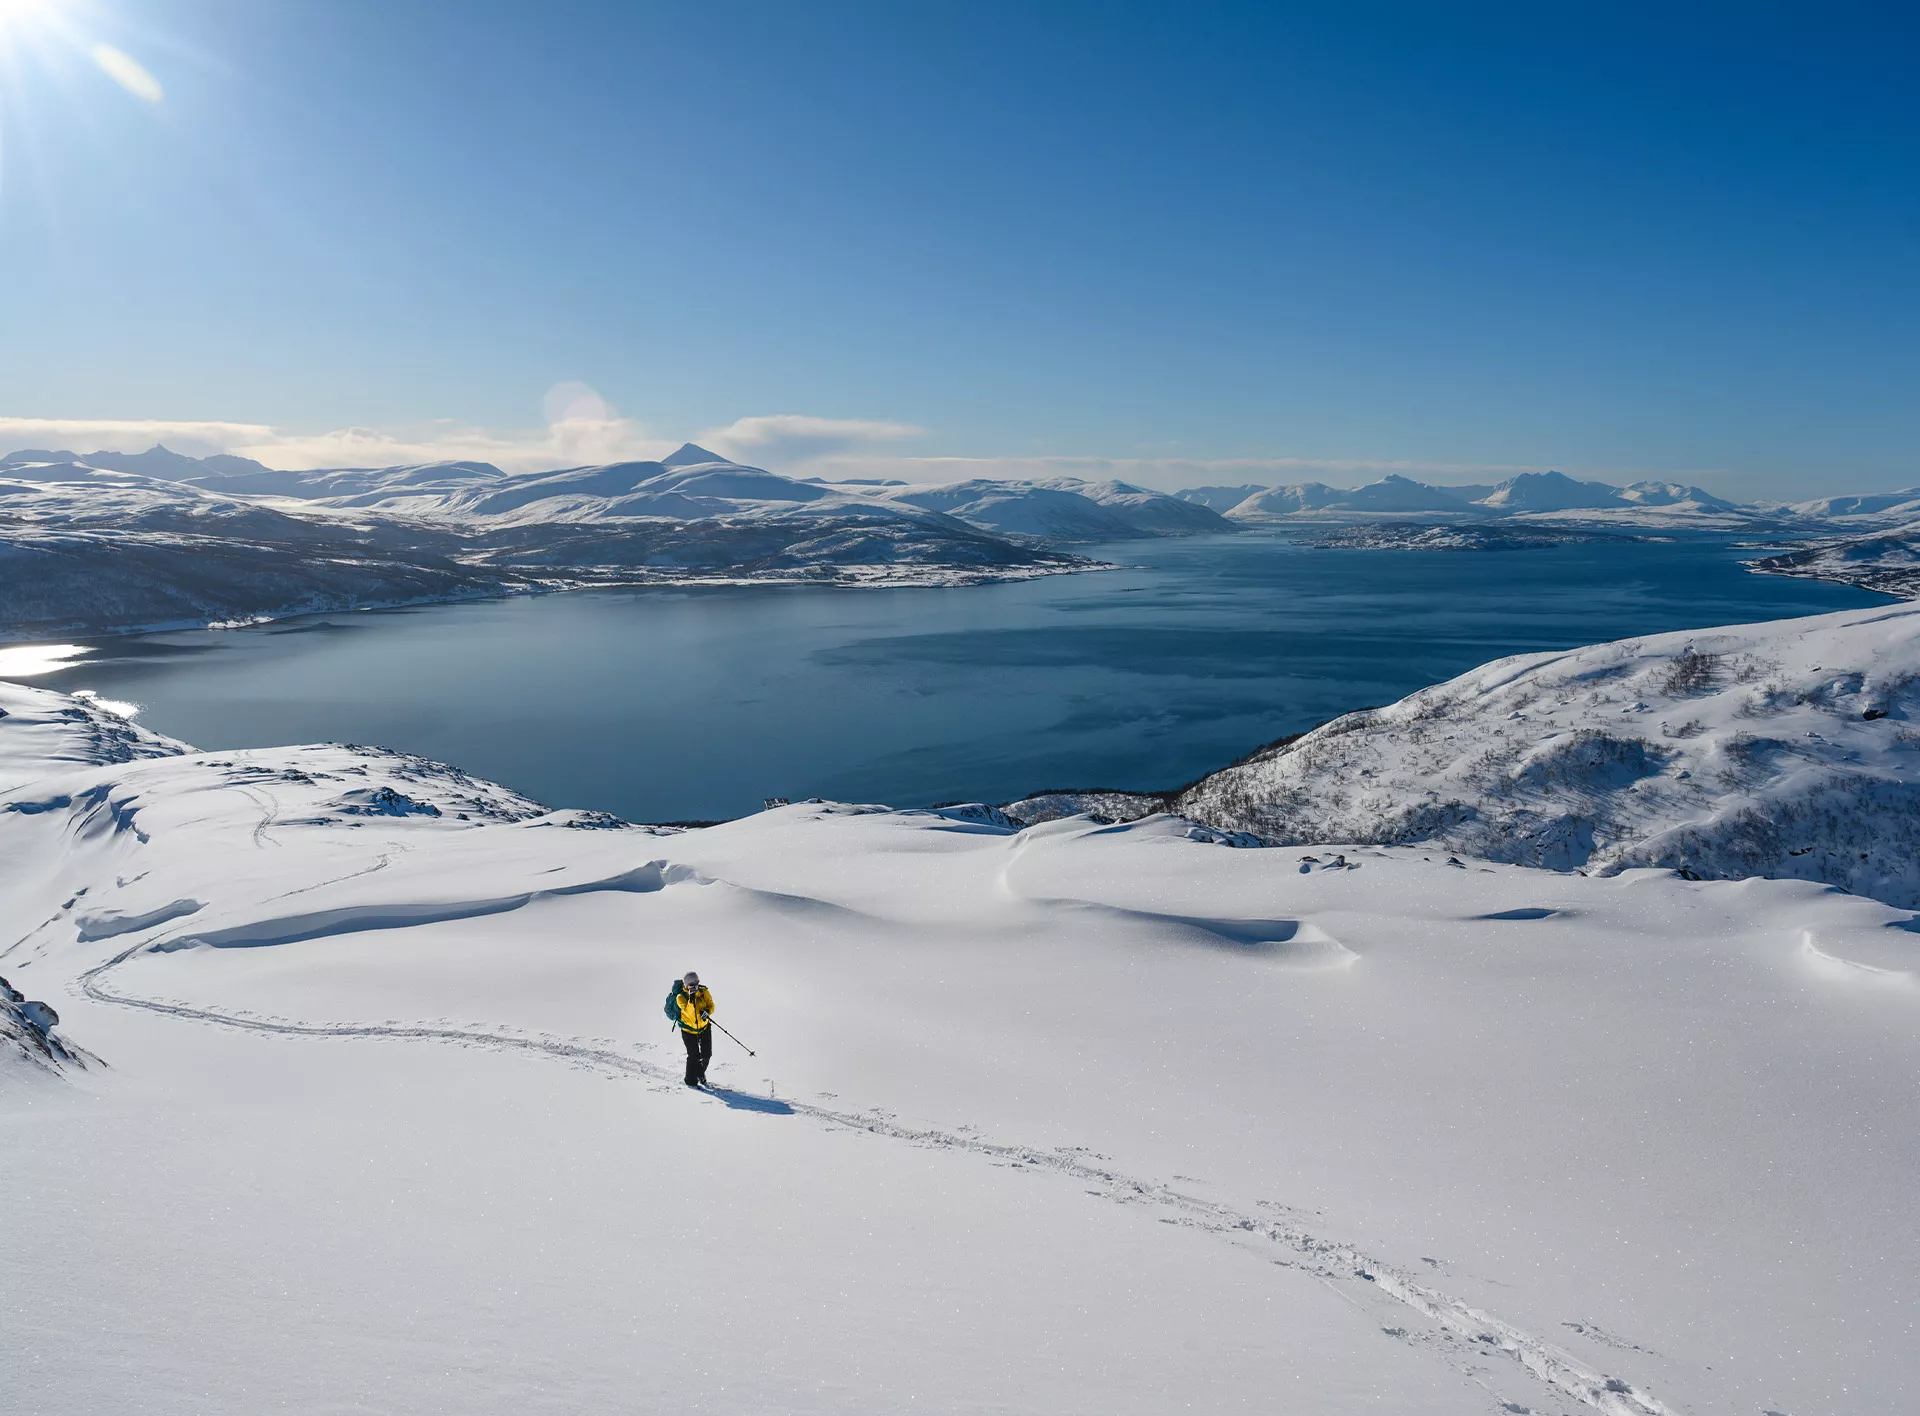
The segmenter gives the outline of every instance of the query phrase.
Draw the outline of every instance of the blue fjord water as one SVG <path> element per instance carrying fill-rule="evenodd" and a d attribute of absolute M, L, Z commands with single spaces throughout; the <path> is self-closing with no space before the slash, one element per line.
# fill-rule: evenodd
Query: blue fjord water
<path fill-rule="evenodd" d="M 554 805 L 596 807 L 641 821 L 725 818 L 755 809 L 765 795 L 924 804 L 947 800 L 1005 800 L 1048 786 L 1176 786 L 1271 740 L 1358 707 L 1382 704 L 1496 657 L 1647 633 L 1825 612 L 1886 602 L 1853 588 L 1747 574 L 1725 541 L 1603 542 L 1499 553 L 1318 550 L 1259 534 L 1096 547 L 1123 570 L 963 589 L 876 590 L 786 586 L 592 591 L 391 611 L 319 616 L 238 631 L 157 634 L 92 641 L 89 661 L 38 683 L 137 701 L 150 727 L 217 749 L 328 740 L 383 744 L 455 763 Z"/>

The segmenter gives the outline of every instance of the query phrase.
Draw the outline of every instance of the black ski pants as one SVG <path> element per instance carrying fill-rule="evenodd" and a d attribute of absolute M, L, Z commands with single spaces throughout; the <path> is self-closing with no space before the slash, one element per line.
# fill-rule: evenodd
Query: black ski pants
<path fill-rule="evenodd" d="M 681 1030 L 687 1053 L 686 1084 L 705 1084 L 707 1067 L 711 1059 L 713 1047 L 712 1030 L 710 1026 L 697 1032 Z"/>

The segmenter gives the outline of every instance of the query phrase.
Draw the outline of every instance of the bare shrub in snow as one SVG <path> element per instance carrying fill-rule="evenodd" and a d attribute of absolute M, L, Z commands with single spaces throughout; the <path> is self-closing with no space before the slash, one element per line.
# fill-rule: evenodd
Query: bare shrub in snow
<path fill-rule="evenodd" d="M 1719 654 L 1696 652 L 1690 644 L 1671 660 L 1662 687 L 1663 693 L 1673 697 L 1686 697 L 1705 692 L 1713 686 L 1720 670 L 1721 658 Z"/>

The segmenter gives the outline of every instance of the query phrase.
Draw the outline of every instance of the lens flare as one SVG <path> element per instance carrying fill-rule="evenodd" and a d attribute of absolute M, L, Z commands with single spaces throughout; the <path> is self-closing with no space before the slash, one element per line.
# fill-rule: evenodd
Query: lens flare
<path fill-rule="evenodd" d="M 133 58 L 117 48 L 103 43 L 97 43 L 92 46 L 91 55 L 100 68 L 130 93 L 148 102 L 157 104 L 163 101 L 164 92 L 158 80 Z"/>

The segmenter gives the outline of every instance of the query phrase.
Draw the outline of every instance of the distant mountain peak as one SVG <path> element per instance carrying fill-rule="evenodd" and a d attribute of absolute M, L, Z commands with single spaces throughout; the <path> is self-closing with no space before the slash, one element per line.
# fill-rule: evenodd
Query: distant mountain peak
<path fill-rule="evenodd" d="M 1605 483 L 1576 480 L 1554 470 L 1521 473 L 1500 484 L 1492 493 L 1479 500 L 1479 505 L 1512 512 L 1586 510 L 1610 508 L 1629 504 L 1617 488 Z"/>
<path fill-rule="evenodd" d="M 709 463 L 730 464 L 732 460 L 690 442 L 687 442 L 669 456 L 661 460 L 663 465 L 669 467 L 679 467 Z"/>

